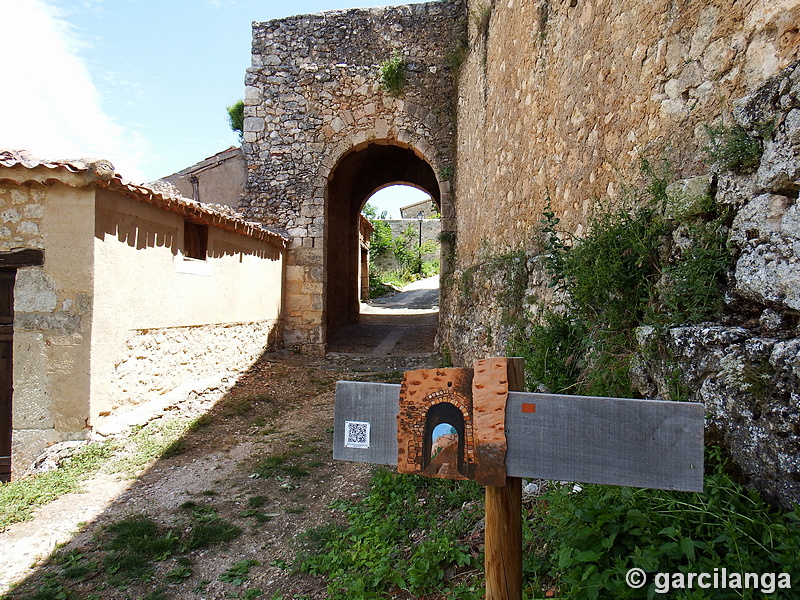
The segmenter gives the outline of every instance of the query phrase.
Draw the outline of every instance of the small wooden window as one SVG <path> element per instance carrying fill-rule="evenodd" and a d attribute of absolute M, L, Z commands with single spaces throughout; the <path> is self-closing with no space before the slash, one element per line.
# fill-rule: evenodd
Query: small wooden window
<path fill-rule="evenodd" d="M 208 227 L 204 225 L 199 224 L 189 221 L 184 221 L 184 253 L 186 258 L 202 260 L 206 260 L 208 245 Z"/>

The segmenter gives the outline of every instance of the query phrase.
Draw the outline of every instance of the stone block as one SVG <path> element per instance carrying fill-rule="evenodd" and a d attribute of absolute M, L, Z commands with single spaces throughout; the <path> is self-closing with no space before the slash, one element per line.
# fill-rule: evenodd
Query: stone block
<path fill-rule="evenodd" d="M 14 289 L 14 296 L 15 310 L 21 312 L 52 312 L 56 309 L 57 303 L 58 286 L 54 278 L 45 272 L 42 268 L 35 267 L 31 268 L 18 269 Z"/>

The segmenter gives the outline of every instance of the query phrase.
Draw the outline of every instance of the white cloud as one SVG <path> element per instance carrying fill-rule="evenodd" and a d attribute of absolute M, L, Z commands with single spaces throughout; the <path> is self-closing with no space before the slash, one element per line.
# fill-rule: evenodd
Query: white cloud
<path fill-rule="evenodd" d="M 42 158 L 100 157 L 110 160 L 125 178 L 135 181 L 142 180 L 142 164 L 149 148 L 138 133 L 116 122 L 102 107 L 101 99 L 90 72 L 78 53 L 84 45 L 58 9 L 41 0 L 3 0 L 0 4 L 0 36 L 7 51 L 0 64 L 0 147 L 25 149 Z"/>

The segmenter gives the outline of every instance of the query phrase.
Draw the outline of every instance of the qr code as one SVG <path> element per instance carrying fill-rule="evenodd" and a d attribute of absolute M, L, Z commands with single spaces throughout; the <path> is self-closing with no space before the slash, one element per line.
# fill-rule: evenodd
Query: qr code
<path fill-rule="evenodd" d="M 345 447 L 356 448 L 369 448 L 370 426 L 370 422 L 363 422 L 345 421 Z"/>

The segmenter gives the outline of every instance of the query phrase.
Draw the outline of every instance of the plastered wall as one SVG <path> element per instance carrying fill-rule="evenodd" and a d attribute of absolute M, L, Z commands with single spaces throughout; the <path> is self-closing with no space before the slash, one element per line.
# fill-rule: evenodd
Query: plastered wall
<path fill-rule="evenodd" d="M 17 269 L 14 295 L 15 325 L 13 350 L 12 451 L 12 470 L 17 473 L 20 465 L 24 469 L 45 446 L 65 440 L 83 438 L 87 433 L 90 395 L 90 347 L 92 304 L 93 268 L 91 239 L 94 219 L 94 191 L 83 188 L 78 189 L 59 184 L 47 186 L 32 184 L 28 186 L 7 185 L 0 188 L 3 224 L 0 233 L 2 250 L 25 248 L 45 248 L 45 265 Z"/>
<path fill-rule="evenodd" d="M 186 259 L 183 254 L 184 217 L 104 190 L 98 190 L 96 227 L 94 234 L 96 284 L 94 302 L 92 408 L 93 417 L 130 403 L 137 404 L 190 381 L 219 373 L 233 373 L 249 366 L 274 339 L 280 318 L 283 264 L 281 251 L 263 242 L 210 226 L 207 260 Z"/>

